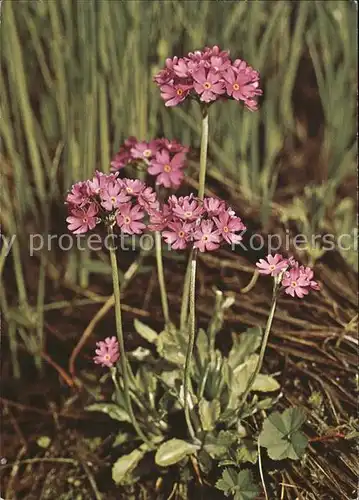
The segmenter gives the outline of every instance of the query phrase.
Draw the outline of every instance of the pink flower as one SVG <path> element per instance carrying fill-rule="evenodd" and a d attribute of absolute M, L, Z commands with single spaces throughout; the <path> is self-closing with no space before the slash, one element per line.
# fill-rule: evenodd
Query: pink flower
<path fill-rule="evenodd" d="M 117 339 L 113 336 L 114 337 L 107 337 L 104 341 L 100 341 L 96 343 L 97 349 L 95 350 L 96 356 L 94 356 L 94 364 L 100 364 L 104 367 L 105 366 L 110 368 L 118 361 L 119 357 L 119 347 Z"/>
<path fill-rule="evenodd" d="M 210 220 L 203 220 L 200 225 L 198 229 L 196 229 L 193 235 L 194 241 L 194 248 L 198 248 L 200 252 L 208 251 L 212 251 L 218 249 L 220 245 L 221 239 L 219 233 L 219 231 L 214 229 L 214 222 Z"/>
<path fill-rule="evenodd" d="M 173 59 L 169 58 L 166 59 L 166 65 L 165 69 L 161 70 L 153 79 L 158 85 L 162 85 L 172 80 L 175 75 L 173 69 L 174 65 L 176 65 L 178 61 L 178 57 L 176 55 Z"/>
<path fill-rule="evenodd" d="M 224 83 L 220 80 L 220 75 L 211 70 L 207 72 L 204 68 L 200 68 L 197 72 L 193 73 L 194 82 L 193 86 L 196 91 L 200 96 L 200 100 L 208 103 L 217 99 L 219 95 L 221 95 L 225 93 Z"/>
<path fill-rule="evenodd" d="M 151 141 L 150 143 L 143 141 L 144 142 L 139 142 L 131 148 L 131 154 L 134 159 L 139 159 L 144 161 L 149 164 L 150 159 L 155 155 L 156 151 L 157 150 L 155 141 Z"/>
<path fill-rule="evenodd" d="M 225 203 L 224 201 L 217 198 L 211 197 L 208 197 L 204 198 L 203 203 L 204 208 L 207 212 L 209 217 L 217 216 L 223 212 L 225 211 Z"/>
<path fill-rule="evenodd" d="M 166 149 L 173 154 L 181 152 L 186 153 L 189 151 L 189 147 L 184 146 L 177 141 L 175 140 L 170 140 L 166 138 L 159 138 L 161 139 L 156 139 L 156 144 L 157 150 L 159 150 L 164 148 Z"/>
<path fill-rule="evenodd" d="M 66 201 L 68 204 L 73 205 L 78 207 L 82 207 L 87 204 L 90 200 L 90 192 L 88 182 L 78 182 L 72 186 L 71 191 L 67 196 Z"/>
<path fill-rule="evenodd" d="M 259 273 L 267 275 L 276 276 L 286 269 L 288 266 L 288 260 L 283 258 L 281 254 L 275 254 L 274 256 L 270 255 L 267 256 L 267 260 L 261 259 L 256 264 Z"/>
<path fill-rule="evenodd" d="M 166 59 L 166 67 L 155 76 L 154 80 L 160 88 L 161 95 L 165 102 L 166 106 L 175 106 L 179 104 L 188 96 L 200 97 L 200 101 L 210 103 L 220 98 L 234 99 L 243 101 L 246 107 L 251 110 L 257 109 L 257 96 L 263 94 L 259 86 L 259 73 L 250 66 L 243 60 L 237 59 L 232 62 L 228 51 L 222 51 L 218 46 L 214 46 L 188 53 L 186 57 Z"/>
<path fill-rule="evenodd" d="M 140 206 L 144 208 L 148 211 L 150 210 L 154 210 L 159 208 L 159 202 L 158 202 L 156 194 L 153 189 L 149 186 L 142 190 L 138 195 L 137 200 Z"/>
<path fill-rule="evenodd" d="M 189 92 L 192 87 L 191 85 L 186 85 L 179 83 L 176 84 L 171 83 L 165 84 L 160 87 L 161 96 L 165 101 L 165 106 L 170 107 L 175 106 L 179 104 L 185 100 Z"/>
<path fill-rule="evenodd" d="M 162 235 L 168 245 L 175 250 L 182 250 L 186 248 L 191 235 L 191 232 L 193 228 L 193 224 L 185 222 L 179 221 L 177 222 L 171 222 L 168 224 L 169 230 L 163 231 Z"/>
<path fill-rule="evenodd" d="M 157 175 L 156 184 L 158 185 L 162 185 L 167 188 L 179 186 L 184 176 L 183 172 L 185 155 L 184 153 L 178 153 L 171 159 L 168 150 L 162 150 L 157 153 L 155 159 L 151 163 L 148 169 L 148 172 L 153 175 Z"/>
<path fill-rule="evenodd" d="M 88 181 L 89 192 L 93 195 L 97 195 L 101 197 L 103 193 L 105 193 L 107 187 L 110 182 L 117 182 L 117 174 L 109 174 L 109 175 L 96 171 L 95 175 L 91 181 Z"/>
<path fill-rule="evenodd" d="M 109 182 L 105 189 L 101 194 L 101 205 L 104 209 L 108 211 L 112 211 L 117 208 L 118 208 L 120 204 L 129 201 L 130 197 L 123 188 L 122 182 L 116 181 L 114 182 Z"/>
<path fill-rule="evenodd" d="M 199 200 L 190 196 L 182 197 L 172 206 L 173 215 L 181 219 L 188 221 L 193 221 L 199 218 L 204 211 L 203 207 L 199 204 Z M 172 200 L 176 197 L 173 195 Z"/>
<path fill-rule="evenodd" d="M 168 205 L 165 204 L 160 208 L 153 209 L 149 211 L 150 219 L 150 223 L 148 228 L 153 231 L 163 231 L 168 225 L 172 218 L 172 211 Z"/>
<path fill-rule="evenodd" d="M 298 296 L 296 297 L 302 298 L 309 293 L 309 289 L 310 285 L 307 278 L 306 274 L 301 272 L 300 268 L 292 268 L 285 273 L 282 280 L 282 284 L 284 288 L 285 293 L 290 295 L 293 297 Z"/>
<path fill-rule="evenodd" d="M 120 208 L 116 216 L 116 221 L 118 225 L 124 233 L 131 234 L 141 234 L 145 228 L 145 224 L 141 221 L 144 217 L 145 213 L 139 205 L 132 206 L 131 203 L 124 203 Z"/>
<path fill-rule="evenodd" d="M 218 217 L 214 217 L 213 219 L 221 235 L 226 242 L 230 244 L 237 244 L 242 240 L 242 236 L 234 233 L 236 232 L 245 230 L 246 226 L 242 222 L 240 218 L 232 215 L 227 211 L 221 213 Z"/>
<path fill-rule="evenodd" d="M 82 234 L 87 232 L 95 227 L 98 221 L 96 216 L 98 212 L 98 207 L 95 203 L 91 203 L 87 208 L 83 208 L 73 209 L 70 216 L 68 216 L 66 220 L 68 224 L 68 229 L 75 234 Z"/>
<path fill-rule="evenodd" d="M 307 280 L 309 284 L 309 287 L 313 289 L 314 290 L 320 290 L 320 288 L 319 284 L 315 281 L 313 280 L 314 274 L 313 270 L 309 267 L 300 266 L 300 270 L 301 276 L 304 276 Z"/>
<path fill-rule="evenodd" d="M 123 182 L 123 186 L 128 195 L 135 196 L 137 196 L 143 191 L 145 187 L 145 183 L 143 182 L 138 179 L 130 179 L 126 178 L 122 180 Z"/>
<path fill-rule="evenodd" d="M 213 71 L 217 73 L 218 72 L 222 73 L 228 69 L 231 65 L 231 62 L 229 58 L 218 56 L 212 56 L 210 60 L 210 66 Z"/>
<path fill-rule="evenodd" d="M 261 95 L 262 91 L 259 87 L 258 73 L 251 68 L 247 66 L 245 62 L 241 61 L 238 68 L 234 66 L 229 68 L 224 75 L 226 82 L 226 90 L 228 95 L 233 97 L 236 100 L 243 100 L 249 109 L 254 109 L 257 105 L 256 96 Z"/>

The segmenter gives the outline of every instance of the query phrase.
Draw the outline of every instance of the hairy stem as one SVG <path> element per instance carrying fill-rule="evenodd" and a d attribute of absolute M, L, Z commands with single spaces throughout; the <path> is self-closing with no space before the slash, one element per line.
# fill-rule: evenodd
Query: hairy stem
<path fill-rule="evenodd" d="M 194 429 L 192 425 L 189 406 L 191 379 L 191 362 L 195 340 L 195 292 L 196 270 L 196 253 L 195 251 L 191 261 L 189 305 L 190 312 L 189 317 L 189 335 L 184 372 L 184 378 L 183 382 L 184 392 L 184 409 L 186 421 L 190 435 L 194 441 L 197 441 Z"/>
<path fill-rule="evenodd" d="M 180 319 L 180 329 L 182 332 L 186 328 L 188 317 L 189 292 L 190 288 L 191 265 L 193 256 L 193 248 L 190 253 L 188 262 L 186 270 L 185 279 L 183 289 L 181 308 Z"/>
<path fill-rule="evenodd" d="M 208 117 L 208 108 L 207 104 L 201 104 L 202 114 L 202 126 L 201 139 L 200 162 L 199 184 L 198 193 L 198 198 L 203 199 L 204 197 L 206 174 L 207 161 L 208 141 L 209 122 Z M 187 321 L 188 313 L 189 290 L 190 286 L 191 263 L 193 258 L 193 251 L 190 252 L 185 278 L 182 296 L 180 324 L 181 332 L 185 329 Z"/>
<path fill-rule="evenodd" d="M 159 231 L 155 231 L 155 243 L 156 253 L 157 271 L 159 284 L 160 288 L 161 300 L 163 312 L 165 323 L 167 326 L 170 322 L 168 300 L 165 281 L 164 274 L 162 252 L 162 248 L 161 235 Z"/>
<path fill-rule="evenodd" d="M 115 302 L 116 331 L 119 344 L 120 361 L 124 390 L 124 395 L 127 411 L 131 420 L 131 422 L 139 437 L 152 449 L 152 444 L 144 434 L 136 420 L 133 410 L 130 394 L 128 374 L 127 363 L 128 363 L 124 345 L 122 322 L 120 287 L 119 276 L 115 248 L 114 243 L 113 230 L 112 226 L 109 226 L 108 231 L 110 238 L 110 258 L 112 271 L 113 287 Z"/>
<path fill-rule="evenodd" d="M 203 105 L 202 110 L 202 130 L 201 139 L 200 162 L 199 183 L 198 196 L 201 200 L 204 198 L 205 183 L 206 175 L 207 160 L 208 142 L 208 133 L 209 129 L 208 124 L 208 112 L 207 105 Z"/>
<path fill-rule="evenodd" d="M 277 289 L 275 285 L 272 300 L 271 307 L 265 330 L 264 336 L 262 341 L 261 348 L 257 365 L 249 380 L 246 388 L 244 392 L 241 397 L 241 401 L 239 407 L 240 409 L 245 402 L 254 382 L 262 367 L 264 357 L 272 324 L 275 312 L 277 301 Z"/>

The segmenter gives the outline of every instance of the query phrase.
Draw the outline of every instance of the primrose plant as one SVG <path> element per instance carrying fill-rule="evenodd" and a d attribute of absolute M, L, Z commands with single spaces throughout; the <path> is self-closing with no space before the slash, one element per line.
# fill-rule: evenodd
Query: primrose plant
<path fill-rule="evenodd" d="M 198 253 L 217 251 L 222 245 L 239 243 L 245 224 L 224 200 L 204 196 L 207 163 L 209 107 L 228 99 L 241 102 L 251 111 L 257 110 L 257 96 L 262 94 L 259 84 L 259 74 L 244 61 L 231 59 L 228 51 L 222 51 L 217 46 L 192 53 L 182 58 L 167 59 L 165 68 L 154 77 L 167 107 L 178 106 L 187 99 L 193 99 L 201 107 L 202 127 L 198 192 L 180 196 L 173 194 L 184 179 L 188 147 L 165 138 L 139 142 L 134 136 L 127 139 L 111 162 L 112 174 L 95 173 L 93 179 L 75 184 L 67 197 L 69 230 L 77 234 L 103 227 L 107 233 L 112 271 L 116 321 L 116 334 L 98 342 L 94 362 L 109 370 L 114 389 L 112 399 L 109 403 L 97 402 L 86 408 L 91 411 L 103 411 L 114 419 L 128 424 L 129 432 L 120 432 L 114 443 L 126 451 L 113 466 L 113 480 L 119 484 L 134 480 L 138 466 L 146 454 L 154 453 L 156 466 L 164 468 L 177 464 L 191 472 L 190 464 L 195 464 L 196 475 L 218 474 L 218 466 L 225 467 L 216 484 L 217 488 L 238 499 L 256 497 L 258 489 L 254 483 L 251 470 L 242 468 L 242 463 L 255 464 L 258 459 L 260 446 L 265 447 L 271 459 L 299 459 L 305 451 L 306 439 L 299 429 L 306 418 L 300 409 L 288 409 L 282 414 L 275 412 L 265 419 L 260 433 L 256 430 L 263 411 L 271 407 L 279 396 L 260 399 L 259 394 L 278 391 L 280 387 L 274 377 L 261 373 L 262 366 L 279 294 L 286 294 L 298 300 L 319 287 L 311 269 L 279 254 L 262 259 L 257 264 L 257 273 L 270 276 L 273 281 L 273 295 L 268 319 L 264 333 L 258 326 L 233 337 L 232 347 L 226 356 L 216 346 L 216 337 L 222 328 L 224 314 L 234 301 L 232 296 L 225 297 L 221 291 L 216 292 L 212 317 L 206 330 L 196 328 L 196 274 Z M 158 333 L 138 320 L 133 324 L 136 330 L 149 344 L 150 348 L 139 348 L 131 353 L 126 353 L 121 313 L 121 297 L 115 238 L 117 232 L 137 236 L 145 231 L 154 232 L 158 276 L 165 327 Z M 183 288 L 180 317 L 178 323 L 170 316 L 161 248 L 164 243 L 173 251 L 187 252 L 189 257 Z M 149 184 L 137 179 L 120 177 L 122 170 L 136 172 L 134 168 L 144 172 Z M 255 430 L 248 422 L 249 418 L 257 420 Z"/>

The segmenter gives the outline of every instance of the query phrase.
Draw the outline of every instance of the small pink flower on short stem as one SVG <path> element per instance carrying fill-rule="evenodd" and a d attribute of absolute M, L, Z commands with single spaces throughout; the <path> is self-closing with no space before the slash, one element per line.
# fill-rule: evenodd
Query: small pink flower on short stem
<path fill-rule="evenodd" d="M 95 203 L 91 203 L 87 208 L 76 208 L 72 210 L 66 220 L 68 224 L 68 229 L 75 234 L 83 234 L 93 229 L 96 225 L 98 221 L 97 215 L 98 211 L 98 207 Z"/>
<path fill-rule="evenodd" d="M 266 260 L 260 259 L 256 264 L 259 273 L 267 275 L 276 276 L 286 269 L 288 266 L 288 261 L 279 254 L 275 254 L 274 256 L 270 255 L 267 256 Z"/>
<path fill-rule="evenodd" d="M 145 228 L 145 223 L 141 222 L 144 217 L 145 213 L 139 205 L 132 206 L 131 203 L 124 203 L 120 208 L 116 216 L 116 221 L 118 225 L 124 233 L 131 234 L 141 234 Z"/>
<path fill-rule="evenodd" d="M 172 206 L 173 215 L 183 220 L 189 221 L 193 221 L 197 219 L 201 216 L 204 210 L 202 206 L 199 203 L 198 199 L 192 198 L 189 196 L 187 196 L 179 199 L 181 200 Z M 174 195 L 171 199 L 175 199 Z"/>
<path fill-rule="evenodd" d="M 225 93 L 224 83 L 220 81 L 220 75 L 215 72 L 210 70 L 206 72 L 205 68 L 200 68 L 197 72 L 193 73 L 194 83 L 194 88 L 200 96 L 200 100 L 208 103 L 217 99 L 221 95 Z"/>
<path fill-rule="evenodd" d="M 94 356 L 94 364 L 100 364 L 104 367 L 108 367 L 110 368 L 118 361 L 119 357 L 119 347 L 117 339 L 113 336 L 114 337 L 107 337 L 104 341 L 100 341 L 96 343 L 97 349 L 95 350 L 96 356 Z"/>
<path fill-rule="evenodd" d="M 186 99 L 192 86 L 179 84 L 165 84 L 160 87 L 161 95 L 165 102 L 165 106 L 170 107 L 178 105 Z"/>
<path fill-rule="evenodd" d="M 226 210 L 226 205 L 224 201 L 217 198 L 211 197 L 208 197 L 204 198 L 203 203 L 204 208 L 207 212 L 209 217 L 219 216 L 220 214 Z"/>
<path fill-rule="evenodd" d="M 148 143 L 144 141 L 143 142 L 139 142 L 131 148 L 131 154 L 133 159 L 135 159 L 142 160 L 149 164 L 150 159 L 155 155 L 157 149 L 156 146 L 155 141 L 151 141 L 151 143 Z"/>
<path fill-rule="evenodd" d="M 283 275 L 282 284 L 284 288 L 284 292 L 292 296 L 293 297 L 298 296 L 296 297 L 302 298 L 309 293 L 310 284 L 305 273 L 302 273 L 299 268 L 292 268 Z"/>
<path fill-rule="evenodd" d="M 162 235 L 167 244 L 171 246 L 172 249 L 177 250 L 181 250 L 185 249 L 190 238 L 193 227 L 193 224 L 181 221 L 177 221 L 168 223 L 168 230 L 162 232 Z"/>
<path fill-rule="evenodd" d="M 117 181 L 113 182 L 110 182 L 103 191 L 101 195 L 101 205 L 104 209 L 108 211 L 112 211 L 117 208 L 118 208 L 121 203 L 127 202 L 130 198 L 126 192 L 123 188 L 122 182 Z"/>
<path fill-rule="evenodd" d="M 235 244 L 239 243 L 242 239 L 242 235 L 234 234 L 238 231 L 242 231 L 246 229 L 246 226 L 242 222 L 240 218 L 232 215 L 228 211 L 221 213 L 218 217 L 214 217 L 213 219 L 221 235 L 226 242 L 230 244 Z"/>
<path fill-rule="evenodd" d="M 185 153 L 178 153 L 171 159 L 168 151 L 163 149 L 157 153 L 155 159 L 153 159 L 148 169 L 148 172 L 153 175 L 157 175 L 156 184 L 158 185 L 162 185 L 167 188 L 174 187 L 174 188 L 179 187 L 184 176 L 183 169 L 184 167 Z"/>
<path fill-rule="evenodd" d="M 194 248 L 197 248 L 200 252 L 211 251 L 215 250 L 219 248 L 221 242 L 221 238 L 219 234 L 219 231 L 215 229 L 214 221 L 209 220 L 203 220 L 200 225 L 198 229 L 196 229 L 193 235 L 194 241 Z"/>
<path fill-rule="evenodd" d="M 80 181 L 73 185 L 70 192 L 68 194 L 66 200 L 67 203 L 74 206 L 81 207 L 87 204 L 90 200 L 90 191 L 89 186 L 87 181 Z"/>

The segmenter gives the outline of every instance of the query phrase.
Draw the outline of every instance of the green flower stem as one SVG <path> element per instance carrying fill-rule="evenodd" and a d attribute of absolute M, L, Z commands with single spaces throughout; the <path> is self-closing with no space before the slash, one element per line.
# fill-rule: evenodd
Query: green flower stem
<path fill-rule="evenodd" d="M 160 232 L 156 231 L 155 234 L 155 245 L 156 253 L 157 271 L 161 297 L 162 306 L 165 323 L 166 325 L 170 324 L 169 308 L 168 304 L 168 300 L 165 281 L 164 274 L 162 252 L 162 247 L 161 236 Z"/>
<path fill-rule="evenodd" d="M 262 367 L 264 357 L 272 324 L 276 308 L 277 300 L 277 291 L 278 287 L 275 283 L 274 287 L 272 299 L 271 307 L 265 330 L 264 336 L 262 341 L 261 348 L 257 365 L 249 380 L 246 388 L 244 392 L 241 397 L 241 401 L 239 407 L 240 408 L 243 406 L 252 387 L 254 382 Z"/>
<path fill-rule="evenodd" d="M 191 266 L 193 255 L 193 248 L 190 253 L 186 271 L 184 284 L 182 298 L 180 318 L 180 330 L 183 331 L 185 330 L 187 324 L 188 316 L 189 292 L 190 288 Z"/>
<path fill-rule="evenodd" d="M 206 174 L 207 161 L 208 141 L 208 129 L 209 131 L 208 122 L 208 110 L 207 105 L 202 105 L 202 130 L 201 139 L 200 162 L 199 185 L 198 193 L 198 197 L 202 200 L 204 197 L 205 184 Z"/>
<path fill-rule="evenodd" d="M 196 251 L 195 251 L 192 258 L 191 263 L 190 285 L 189 302 L 189 307 L 190 311 L 189 318 L 189 337 L 185 362 L 183 386 L 184 388 L 184 408 L 185 416 L 189 432 L 193 440 L 197 442 L 197 440 L 191 420 L 189 404 L 191 380 L 191 361 L 194 347 L 195 339 L 195 294 L 196 272 Z"/>
<path fill-rule="evenodd" d="M 203 199 L 204 197 L 206 175 L 207 161 L 209 121 L 208 116 L 208 108 L 207 104 L 201 104 L 202 116 L 202 127 L 201 138 L 200 161 L 199 186 L 198 191 L 198 198 Z M 183 289 L 180 322 L 180 328 L 182 332 L 185 328 L 187 322 L 188 312 L 189 290 L 190 286 L 191 264 L 193 257 L 193 251 L 191 251 L 186 271 L 185 280 Z"/>
<path fill-rule="evenodd" d="M 116 331 L 119 344 L 120 361 L 124 390 L 124 396 L 128 413 L 132 424 L 138 435 L 150 448 L 154 448 L 151 443 L 142 431 L 134 415 L 131 401 L 129 385 L 127 363 L 127 358 L 124 345 L 122 322 L 120 287 L 119 276 L 117 262 L 115 247 L 114 245 L 113 230 L 112 226 L 109 226 L 108 231 L 110 242 L 110 258 L 112 271 L 113 287 L 115 302 Z"/>

